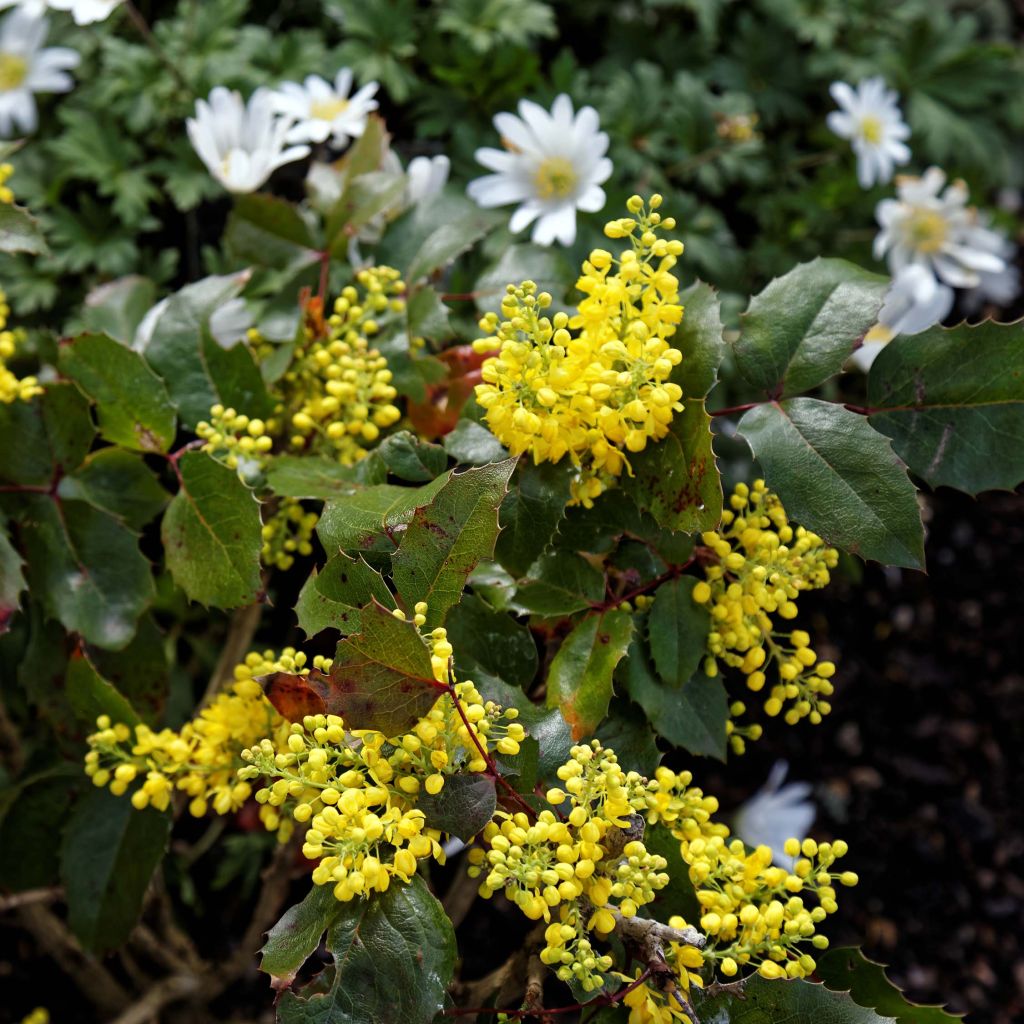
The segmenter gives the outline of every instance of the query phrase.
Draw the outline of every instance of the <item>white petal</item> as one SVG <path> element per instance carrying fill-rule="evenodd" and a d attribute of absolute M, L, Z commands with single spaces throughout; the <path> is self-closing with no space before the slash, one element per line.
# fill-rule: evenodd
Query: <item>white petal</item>
<path fill-rule="evenodd" d="M 846 111 L 853 111 L 858 105 L 857 97 L 850 85 L 844 82 L 836 81 L 831 84 L 829 88 L 829 92 L 837 104 Z"/>
<path fill-rule="evenodd" d="M 574 207 L 571 203 L 565 202 L 549 212 L 543 213 L 537 221 L 532 234 L 532 240 L 537 244 L 545 246 L 551 245 L 554 240 L 565 246 L 572 245 L 575 240 L 576 232 L 576 212 Z"/>
<path fill-rule="evenodd" d="M 539 201 L 531 200 L 525 203 L 515 210 L 509 222 L 509 230 L 514 234 L 523 230 L 543 212 L 544 208 Z"/>

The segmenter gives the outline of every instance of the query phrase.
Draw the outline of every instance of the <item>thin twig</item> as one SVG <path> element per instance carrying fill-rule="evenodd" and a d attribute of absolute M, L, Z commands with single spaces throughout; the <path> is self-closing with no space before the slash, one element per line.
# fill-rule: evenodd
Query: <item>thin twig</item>
<path fill-rule="evenodd" d="M 242 662 L 252 643 L 262 612 L 262 606 L 258 603 L 238 609 L 233 613 L 221 653 L 207 686 L 201 701 L 201 706 L 208 704 L 231 677 L 231 671 L 236 664 Z"/>
<path fill-rule="evenodd" d="M 167 1005 L 198 993 L 202 985 L 202 978 L 194 973 L 169 976 L 153 985 L 144 996 L 112 1021 L 111 1024 L 149 1024 L 157 1018 L 161 1010 Z"/>
<path fill-rule="evenodd" d="M 0 913 L 7 912 L 30 904 L 52 902 L 61 898 L 64 893 L 63 887 L 58 886 L 28 890 L 0 898 Z"/>

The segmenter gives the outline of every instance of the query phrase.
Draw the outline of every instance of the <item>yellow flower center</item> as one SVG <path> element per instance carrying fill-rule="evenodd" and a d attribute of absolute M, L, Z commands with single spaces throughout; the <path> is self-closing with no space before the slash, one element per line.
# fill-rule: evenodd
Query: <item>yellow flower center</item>
<path fill-rule="evenodd" d="M 862 118 L 860 122 L 860 130 L 862 138 L 867 142 L 876 145 L 881 143 L 883 135 L 883 126 L 880 119 L 872 115 L 867 115 Z"/>
<path fill-rule="evenodd" d="M 23 83 L 28 73 L 28 63 L 25 58 L 19 55 L 10 53 L 0 53 L 0 92 L 15 89 Z"/>
<path fill-rule="evenodd" d="M 341 98 L 332 98 L 313 101 L 310 107 L 310 116 L 314 119 L 332 122 L 349 107 L 349 100 Z"/>
<path fill-rule="evenodd" d="M 535 175 L 535 182 L 539 196 L 544 199 L 565 198 L 571 195 L 577 183 L 578 178 L 572 163 L 565 157 L 551 157 L 541 163 Z"/>
<path fill-rule="evenodd" d="M 912 247 L 923 253 L 932 253 L 940 251 L 947 237 L 948 225 L 946 220 L 940 213 L 929 209 L 921 208 L 914 211 L 909 220 L 907 227 L 907 234 Z"/>

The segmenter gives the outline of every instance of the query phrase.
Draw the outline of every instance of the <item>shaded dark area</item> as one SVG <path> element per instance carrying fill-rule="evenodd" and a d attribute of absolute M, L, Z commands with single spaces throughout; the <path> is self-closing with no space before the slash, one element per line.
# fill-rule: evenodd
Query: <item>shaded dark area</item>
<path fill-rule="evenodd" d="M 749 790 L 751 778 L 766 775 L 776 755 L 791 761 L 790 778 L 814 782 L 820 810 L 814 833 L 846 837 L 851 848 L 846 866 L 860 873 L 860 886 L 840 893 L 840 910 L 828 929 L 834 945 L 860 944 L 871 958 L 890 965 L 889 976 L 917 1002 L 942 1002 L 974 1021 L 1007 1024 L 1024 1019 L 1024 820 L 1022 750 L 1024 746 L 1024 674 L 1020 659 L 1024 621 L 1024 496 L 992 493 L 976 500 L 945 490 L 927 498 L 929 575 L 867 566 L 860 584 L 848 576 L 802 604 L 822 653 L 840 664 L 833 713 L 819 727 L 769 728 L 766 740 L 722 771 L 702 767 L 697 781 L 733 805 Z"/>

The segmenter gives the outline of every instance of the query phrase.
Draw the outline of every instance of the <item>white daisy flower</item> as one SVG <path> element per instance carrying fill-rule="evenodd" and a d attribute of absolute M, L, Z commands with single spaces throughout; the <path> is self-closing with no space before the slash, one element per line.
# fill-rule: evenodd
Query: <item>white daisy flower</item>
<path fill-rule="evenodd" d="M 406 176 L 405 207 L 418 204 L 440 194 L 448 180 L 450 169 L 450 160 L 445 154 L 432 157 L 420 156 L 411 159 L 405 172 Z"/>
<path fill-rule="evenodd" d="M 941 281 L 954 287 L 971 288 L 979 286 L 981 273 L 998 273 L 1005 268 L 1004 259 L 979 245 L 972 231 L 977 225 L 977 211 L 967 206 L 968 193 L 966 184 L 959 180 L 946 185 L 946 175 L 939 167 L 930 167 L 922 177 L 902 176 L 897 178 L 898 199 L 884 199 L 876 206 L 876 217 L 881 229 L 874 242 L 875 259 L 887 258 L 890 271 L 894 276 L 906 266 L 917 264 L 930 269 Z"/>
<path fill-rule="evenodd" d="M 40 49 L 46 37 L 48 28 L 46 20 L 31 15 L 19 8 L 8 14 L 0 25 L 0 137 L 8 138 L 18 130 L 27 133 L 34 131 L 38 121 L 34 93 L 67 93 L 75 84 L 67 71 L 77 66 L 80 60 L 79 54 L 70 48 L 58 47 Z"/>
<path fill-rule="evenodd" d="M 887 89 L 883 77 L 877 76 L 860 81 L 856 90 L 846 83 L 837 81 L 830 86 L 830 93 L 841 109 L 830 113 L 827 118 L 828 127 L 837 135 L 850 141 L 857 158 L 858 181 L 863 188 L 886 183 L 891 179 L 895 165 L 902 165 L 909 161 L 911 153 L 905 141 L 911 134 L 910 128 L 903 120 L 897 92 Z"/>
<path fill-rule="evenodd" d="M 514 234 L 536 221 L 531 239 L 539 245 L 550 245 L 555 241 L 571 246 L 576 236 L 576 210 L 598 212 L 607 201 L 601 185 L 612 175 L 612 163 L 605 155 L 609 142 L 607 134 L 600 131 L 597 112 L 588 105 L 575 114 L 570 98 L 564 94 L 557 96 L 550 112 L 525 98 L 518 103 L 519 116 L 502 112 L 493 119 L 506 149 L 483 148 L 476 150 L 476 160 L 494 173 L 476 179 L 469 184 L 467 192 L 483 208 L 521 203 L 510 219 L 509 228 Z"/>
<path fill-rule="evenodd" d="M 751 848 L 761 845 L 771 847 L 775 864 L 792 866 L 794 859 L 784 854 L 784 842 L 791 837 L 801 839 L 806 836 L 816 816 L 816 808 L 810 797 L 813 789 L 809 783 L 801 782 L 784 784 L 788 771 L 788 763 L 779 760 L 773 766 L 763 787 L 737 810 L 733 819 L 733 831 Z"/>
<path fill-rule="evenodd" d="M 33 17 L 42 17 L 48 9 L 70 12 L 77 24 L 84 25 L 105 20 L 124 0 L 0 0 L 0 10 L 16 6 Z"/>
<path fill-rule="evenodd" d="M 991 216 L 986 213 L 979 213 L 975 224 L 968 232 L 969 243 L 974 248 L 990 252 L 1004 261 L 1003 270 L 996 272 L 980 272 L 978 285 L 964 293 L 962 300 L 964 310 L 972 316 L 988 304 L 1004 307 L 1008 306 L 1019 296 L 1021 289 L 1020 271 L 1014 261 L 1017 254 L 1017 246 L 1000 229 L 991 227 Z"/>
<path fill-rule="evenodd" d="M 379 106 L 373 98 L 379 87 L 377 82 L 371 82 L 349 97 L 354 78 L 350 69 L 342 68 L 336 75 L 333 88 L 325 79 L 315 75 L 308 76 L 303 84 L 284 81 L 273 94 L 274 109 L 290 117 L 295 123 L 288 135 L 288 142 L 324 143 L 330 136 L 335 146 L 340 147 L 363 134 L 369 114 Z"/>
<path fill-rule="evenodd" d="M 867 334 L 862 345 L 851 356 L 852 363 L 864 372 L 868 370 L 881 350 L 894 336 L 917 334 L 941 322 L 950 312 L 954 299 L 953 289 L 937 280 L 928 268 L 914 263 L 901 269 L 892 282 L 879 313 L 878 322 Z"/>
<path fill-rule="evenodd" d="M 197 100 L 195 117 L 186 120 L 188 135 L 195 150 L 214 177 L 229 191 L 236 193 L 249 193 L 260 187 L 278 167 L 307 156 L 310 150 L 306 145 L 286 147 L 286 138 L 291 124 L 290 120 L 275 113 L 270 90 L 257 89 L 246 105 L 237 91 L 216 87 L 210 92 L 209 101 Z"/>

